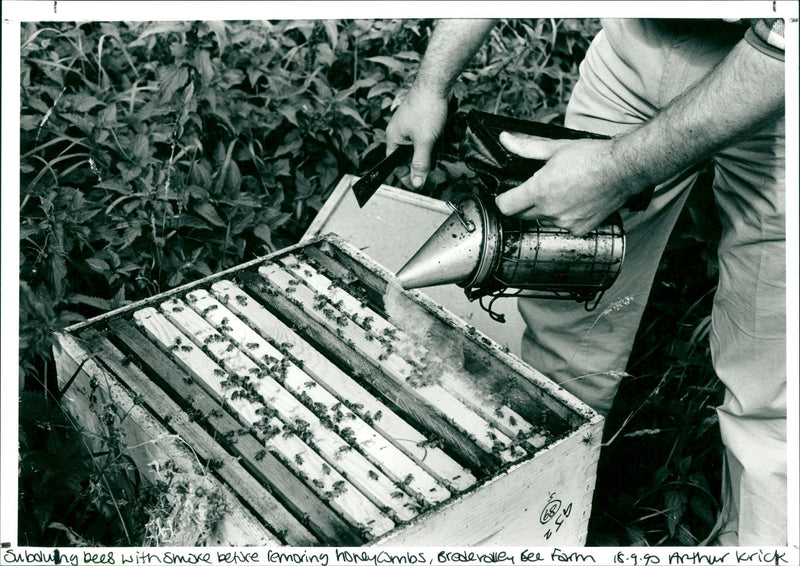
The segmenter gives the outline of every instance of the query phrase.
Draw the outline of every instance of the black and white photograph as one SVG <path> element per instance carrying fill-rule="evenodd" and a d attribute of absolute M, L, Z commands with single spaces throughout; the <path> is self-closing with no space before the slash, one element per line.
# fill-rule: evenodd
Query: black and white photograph
<path fill-rule="evenodd" d="M 798 4 L 789 1 L 723 2 L 112 2 L 2 1 L 2 416 L 0 466 L 0 563 L 9 564 L 721 564 L 800 565 L 798 370 Z"/>

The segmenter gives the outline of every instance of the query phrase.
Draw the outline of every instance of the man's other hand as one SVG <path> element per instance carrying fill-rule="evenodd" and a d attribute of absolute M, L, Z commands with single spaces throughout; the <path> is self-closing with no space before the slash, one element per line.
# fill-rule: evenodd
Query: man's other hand
<path fill-rule="evenodd" d="M 416 188 L 422 187 L 431 168 L 431 156 L 433 148 L 444 128 L 447 117 L 448 104 L 447 100 L 428 92 L 424 89 L 412 88 L 404 101 L 396 111 L 386 129 L 387 143 L 387 155 L 393 151 L 399 145 L 410 142 L 414 145 L 414 152 L 411 164 L 411 183 Z"/>
<path fill-rule="evenodd" d="M 537 220 L 543 225 L 565 229 L 576 235 L 583 235 L 598 226 L 611 214 L 618 209 L 632 196 L 644 188 L 644 180 L 635 180 L 622 169 L 614 156 L 615 140 L 549 140 L 521 134 L 502 132 L 500 142 L 510 151 L 523 157 L 548 161 L 545 165 L 524 183 L 496 197 L 496 204 L 503 214 L 529 220 Z"/>

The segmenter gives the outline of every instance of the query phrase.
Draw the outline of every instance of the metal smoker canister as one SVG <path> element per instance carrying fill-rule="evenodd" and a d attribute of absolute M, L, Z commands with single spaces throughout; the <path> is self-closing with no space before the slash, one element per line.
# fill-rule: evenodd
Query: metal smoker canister
<path fill-rule="evenodd" d="M 542 227 L 535 221 L 523 221 L 502 215 L 493 204 L 474 196 L 468 196 L 459 201 L 448 218 L 397 274 L 404 288 L 416 288 L 452 283 L 462 286 L 470 300 L 488 295 L 501 296 L 508 295 L 571 299 L 589 304 L 614 283 L 624 259 L 625 240 L 621 222 L 618 215 L 584 236 L 575 236 L 563 229 Z M 527 295 L 507 290 L 531 291 Z"/>

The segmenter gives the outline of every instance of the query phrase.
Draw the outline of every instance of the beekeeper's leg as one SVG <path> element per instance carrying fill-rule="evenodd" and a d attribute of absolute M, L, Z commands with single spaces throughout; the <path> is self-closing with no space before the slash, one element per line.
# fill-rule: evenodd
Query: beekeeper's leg
<path fill-rule="evenodd" d="M 587 312 L 583 306 L 570 302 L 521 299 L 518 307 L 527 324 L 522 345 L 523 359 L 602 414 L 608 413 L 624 373 L 639 324 L 663 250 L 693 181 L 693 175 L 659 188 L 649 209 L 645 212 L 623 215 L 627 241 L 623 268 L 616 282 L 605 294 L 593 312 Z"/>
<path fill-rule="evenodd" d="M 723 478 L 723 510 L 719 543 L 744 545 L 787 544 L 786 364 L 785 267 L 784 136 L 782 122 L 749 140 L 723 152 L 715 160 L 715 193 L 724 231 L 719 247 L 720 277 L 712 314 L 711 349 L 716 372 L 727 388 L 724 401 L 717 411 L 725 450 L 727 475 Z"/>

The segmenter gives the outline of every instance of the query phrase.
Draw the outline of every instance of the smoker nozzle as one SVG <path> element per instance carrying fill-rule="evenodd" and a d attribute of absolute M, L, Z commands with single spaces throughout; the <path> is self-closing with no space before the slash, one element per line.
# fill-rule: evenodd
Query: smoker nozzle
<path fill-rule="evenodd" d="M 455 283 L 460 284 L 466 283 L 475 272 L 479 263 L 483 239 L 483 231 L 484 227 L 479 214 L 470 214 L 470 218 L 473 222 L 471 232 L 467 227 L 461 214 L 472 213 L 472 209 L 461 212 L 454 212 L 449 217 L 398 272 L 397 277 L 404 289 L 410 289 Z M 465 206 L 476 207 L 470 200 Z"/>

